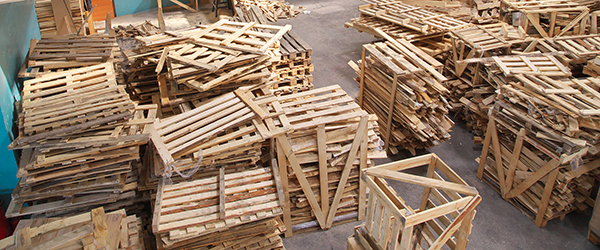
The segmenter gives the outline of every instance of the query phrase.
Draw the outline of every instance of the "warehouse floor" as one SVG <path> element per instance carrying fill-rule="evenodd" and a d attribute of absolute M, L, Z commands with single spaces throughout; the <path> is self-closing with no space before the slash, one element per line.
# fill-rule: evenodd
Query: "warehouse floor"
<path fill-rule="evenodd" d="M 483 200 L 477 208 L 477 214 L 473 222 L 474 226 L 467 249 L 598 249 L 586 239 L 591 211 L 569 214 L 562 222 L 558 219 L 550 221 L 545 228 L 539 228 L 525 215 L 504 200 L 488 185 L 476 178 L 477 164 L 474 160 L 481 154 L 481 146 L 472 144 L 472 136 L 461 121 L 455 121 L 456 125 L 452 133 L 452 139 L 430 150 L 418 152 L 419 154 L 436 153 L 467 182 L 478 189 Z M 295 32 L 313 47 L 314 79 L 315 88 L 338 84 L 353 97 L 359 93 L 359 86 L 353 79 L 355 72 L 347 65 L 348 61 L 360 59 L 362 51 L 361 45 L 376 40 L 373 36 L 344 28 L 344 23 L 359 15 L 356 7 L 364 3 L 357 0 L 330 0 L 326 1 L 308 0 L 290 0 L 291 4 L 304 6 L 310 13 L 304 14 L 290 20 L 280 20 L 277 24 L 292 24 Z M 326 231 L 314 231 L 297 235 L 284 239 L 284 244 L 287 249 L 346 249 L 346 238 L 352 234 L 353 228 L 362 222 L 354 222 L 336 226 Z M 187 26 L 214 21 L 214 13 L 190 13 L 186 11 L 165 12 L 165 18 L 169 29 L 183 28 Z M 411 185 L 402 185 L 391 183 L 399 194 L 411 205 L 419 202 L 423 188 Z M 156 10 L 115 18 L 113 24 L 141 23 L 145 20 L 152 20 L 156 24 Z M 405 151 L 393 156 L 388 160 L 398 160 L 410 157 L 410 153 Z M 202 6 L 205 10 L 210 11 L 210 6 Z"/>

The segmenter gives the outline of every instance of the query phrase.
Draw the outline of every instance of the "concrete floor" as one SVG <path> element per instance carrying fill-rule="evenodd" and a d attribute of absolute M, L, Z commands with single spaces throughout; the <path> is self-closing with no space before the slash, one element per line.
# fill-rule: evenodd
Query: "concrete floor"
<path fill-rule="evenodd" d="M 436 153 L 466 181 L 478 189 L 483 199 L 477 209 L 468 249 L 538 249 L 542 250 L 557 249 L 599 249 L 586 239 L 591 211 L 570 214 L 563 220 L 551 220 L 545 228 L 539 228 L 525 215 L 504 200 L 488 185 L 476 178 L 477 164 L 474 160 L 481 154 L 481 146 L 472 144 L 472 136 L 466 129 L 463 121 L 456 121 L 456 125 L 452 133 L 452 139 L 430 150 L 418 152 L 419 154 Z M 326 1 L 308 0 L 287 0 L 295 5 L 301 5 L 311 12 L 289 20 L 280 20 L 278 24 L 293 24 L 293 30 L 309 43 L 313 48 L 312 60 L 315 66 L 314 79 L 315 88 L 338 84 L 352 96 L 357 96 L 359 89 L 358 84 L 353 80 L 354 72 L 346 63 L 350 60 L 358 60 L 361 56 L 361 45 L 375 40 L 373 36 L 344 28 L 344 23 L 359 15 L 356 7 L 364 3 L 357 0 L 330 0 Z M 336 226 L 326 231 L 312 231 L 284 239 L 284 245 L 288 250 L 303 249 L 346 249 L 346 238 L 352 234 L 354 227 L 362 222 L 354 222 Z M 174 29 L 196 24 L 196 22 L 214 20 L 214 13 L 204 14 L 192 14 L 186 11 L 165 12 L 168 29 Z M 413 207 L 417 207 L 423 188 L 406 184 L 391 183 L 400 195 Z M 112 23 L 140 23 L 147 19 L 156 21 L 156 10 L 117 18 Z M 401 152 L 385 161 L 377 161 L 378 164 L 410 157 L 409 152 Z"/>

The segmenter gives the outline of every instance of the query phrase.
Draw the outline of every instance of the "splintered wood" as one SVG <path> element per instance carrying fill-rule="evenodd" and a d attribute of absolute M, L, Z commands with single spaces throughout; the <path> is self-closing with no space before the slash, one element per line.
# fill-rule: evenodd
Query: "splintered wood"
<path fill-rule="evenodd" d="M 302 13 L 304 8 L 301 6 L 295 9 L 294 5 L 290 5 L 282 0 L 238 0 L 234 8 L 236 16 L 241 22 L 256 22 L 262 24 L 268 24 L 271 22 L 276 22 L 280 19 L 286 19 L 293 18 Z"/>
<path fill-rule="evenodd" d="M 446 79 L 433 67 L 441 67 L 440 63 L 406 41 L 396 40 L 383 43 L 376 43 L 372 45 L 363 45 L 363 54 L 360 66 L 354 65 L 357 75 L 357 80 L 361 87 L 358 102 L 365 110 L 378 116 L 378 122 L 383 131 L 382 135 L 386 144 L 385 149 L 396 155 L 400 149 L 407 149 L 414 155 L 417 149 L 426 149 L 434 146 L 450 138 L 450 133 L 454 122 L 447 117 L 449 106 L 443 95 L 448 90 L 439 82 Z M 427 66 L 428 71 L 420 68 Z"/>
<path fill-rule="evenodd" d="M 105 63 L 88 67 L 49 74 L 24 82 L 21 113 L 19 115 L 19 136 L 9 145 L 9 149 L 23 149 L 17 176 L 21 178 L 13 193 L 12 200 L 6 213 L 7 217 L 35 214 L 54 215 L 135 197 L 135 191 L 131 189 L 132 179 L 128 177 L 134 163 L 139 157 L 138 147 L 149 140 L 145 125 L 155 122 L 156 106 L 137 106 L 132 103 L 123 87 L 116 85 L 112 63 Z"/>
<path fill-rule="evenodd" d="M 57 218 L 24 219 L 20 220 L 15 230 L 15 234 L 0 241 L 0 249 L 12 250 L 19 249 L 44 249 L 48 250 L 73 249 L 146 249 L 145 245 L 140 236 L 142 232 L 142 223 L 140 219 L 134 215 L 127 216 L 124 209 L 108 213 L 107 214 L 101 206 L 88 212 L 69 217 Z"/>
<path fill-rule="evenodd" d="M 598 152 L 596 141 L 600 136 L 597 125 L 600 107 L 597 99 L 600 94 L 597 90 L 600 82 L 597 78 L 578 79 L 574 78 L 552 78 L 548 76 L 517 75 L 515 80 L 501 88 L 489 121 L 482 154 L 479 160 L 478 178 L 485 180 L 508 201 L 529 216 L 539 227 L 543 227 L 551 219 L 561 217 L 570 212 L 577 210 L 585 210 L 587 201 L 591 194 L 595 178 L 599 173 L 600 161 L 596 160 Z"/>
<path fill-rule="evenodd" d="M 371 192 L 369 196 L 369 201 L 365 223 L 355 228 L 354 233 L 348 240 L 348 249 L 440 249 L 444 248 L 453 249 L 466 249 L 472 226 L 472 221 L 476 213 L 475 207 L 482 201 L 476 188 L 470 186 L 438 157 L 434 154 L 426 155 L 373 167 L 364 171 L 364 179 Z M 417 185 L 424 187 L 423 195 L 418 209 L 414 209 L 405 202 L 402 197 L 397 194 L 401 190 L 395 190 L 387 183 L 386 179 Z M 427 176 L 421 176 L 400 172 L 420 166 L 427 166 Z"/>
<path fill-rule="evenodd" d="M 283 191 L 286 198 L 283 217 L 287 230 L 286 236 L 292 236 L 292 230 L 296 232 L 311 229 L 310 223 L 316 221 L 318 226 L 323 229 L 331 227 L 335 221 L 363 219 L 366 189 L 359 177 L 359 171 L 373 165 L 372 159 L 388 157 L 380 147 L 380 140 L 377 134 L 376 117 L 368 115 L 337 85 L 327 87 L 278 97 L 278 102 L 275 106 L 275 110 L 279 110 L 285 114 L 271 123 L 267 120 L 267 126 L 289 126 L 294 131 L 276 137 L 277 163 L 282 180 Z"/>

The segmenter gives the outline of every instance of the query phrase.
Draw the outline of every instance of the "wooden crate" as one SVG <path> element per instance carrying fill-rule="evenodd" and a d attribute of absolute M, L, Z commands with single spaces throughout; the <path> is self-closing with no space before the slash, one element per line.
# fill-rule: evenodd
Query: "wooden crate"
<path fill-rule="evenodd" d="M 441 249 L 445 247 L 452 249 L 465 249 L 472 226 L 472 221 L 476 213 L 475 207 L 481 202 L 481 198 L 475 188 L 470 186 L 438 157 L 434 154 L 426 155 L 389 163 L 364 170 L 363 178 L 370 190 L 366 219 L 364 224 L 356 227 L 354 234 L 355 241 L 349 239 L 350 244 L 347 249 L 421 249 Z M 414 209 L 406 203 L 386 181 L 386 179 L 423 186 L 424 192 L 418 209 Z M 401 172 L 421 166 L 427 166 L 427 176 L 420 176 Z"/>

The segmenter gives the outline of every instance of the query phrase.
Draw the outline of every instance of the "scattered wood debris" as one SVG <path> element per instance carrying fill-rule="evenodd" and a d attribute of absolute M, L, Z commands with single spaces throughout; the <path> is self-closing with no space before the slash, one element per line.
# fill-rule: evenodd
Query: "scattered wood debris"
<path fill-rule="evenodd" d="M 134 215 L 127 215 L 124 209 L 108 213 L 101 207 L 92 210 L 88 212 L 69 217 L 57 218 L 24 219 L 20 220 L 15 230 L 15 234 L 0 241 L 0 249 L 45 249 L 49 250 L 68 249 L 147 249 L 141 236 L 143 230 L 141 219 Z"/>
<path fill-rule="evenodd" d="M 157 26 L 151 23 L 151 22 L 147 20 L 143 23 L 138 25 L 133 25 L 131 24 L 125 27 L 125 26 L 120 25 L 116 27 L 114 27 L 115 32 L 118 37 L 129 37 L 144 36 L 148 36 L 155 35 L 160 33 L 160 28 Z"/>
<path fill-rule="evenodd" d="M 236 17 L 242 22 L 256 22 L 260 24 L 268 24 L 272 22 L 276 22 L 280 19 L 288 19 L 293 18 L 304 12 L 304 8 L 302 6 L 296 7 L 287 3 L 282 0 L 237 0 L 234 9 Z"/>

